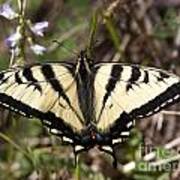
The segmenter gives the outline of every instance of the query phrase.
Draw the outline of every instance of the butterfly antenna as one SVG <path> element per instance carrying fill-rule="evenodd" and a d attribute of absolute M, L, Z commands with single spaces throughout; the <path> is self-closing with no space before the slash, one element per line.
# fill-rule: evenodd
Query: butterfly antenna
<path fill-rule="evenodd" d="M 61 42 L 57 40 L 53 40 L 52 42 L 57 44 L 58 46 L 56 47 L 61 47 L 63 49 L 67 52 L 69 53 L 69 52 L 75 55 L 76 56 L 78 56 L 79 53 L 78 52 L 74 50 L 69 50 L 71 49 L 67 47 L 64 43 L 65 42 Z"/>

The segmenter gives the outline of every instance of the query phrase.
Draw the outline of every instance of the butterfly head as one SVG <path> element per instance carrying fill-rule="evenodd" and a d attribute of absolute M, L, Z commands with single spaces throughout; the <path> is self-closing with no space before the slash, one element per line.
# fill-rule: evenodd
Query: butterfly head
<path fill-rule="evenodd" d="M 78 65 L 77 63 L 79 71 L 83 72 L 87 71 L 86 72 L 90 73 L 91 72 L 91 68 L 93 63 L 92 59 L 88 56 L 87 50 L 82 50 L 84 51 L 81 51 L 78 57 Z"/>

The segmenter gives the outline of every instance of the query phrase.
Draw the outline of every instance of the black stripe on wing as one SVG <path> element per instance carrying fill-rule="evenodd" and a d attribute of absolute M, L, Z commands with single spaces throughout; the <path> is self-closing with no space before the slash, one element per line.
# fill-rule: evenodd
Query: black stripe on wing
<path fill-rule="evenodd" d="M 108 130 L 108 131 L 103 133 L 104 136 L 111 137 L 112 141 L 112 145 L 113 144 L 116 144 L 116 142 L 114 143 L 113 140 L 113 139 L 126 138 L 130 135 L 129 134 L 130 130 L 134 127 L 134 119 L 128 114 L 124 111 L 123 111 L 115 121 L 115 123 L 110 126 Z"/>
<path fill-rule="evenodd" d="M 7 82 L 8 80 L 12 75 L 6 76 L 5 77 L 4 73 L 1 73 L 0 78 L 0 85 Z"/>
<path fill-rule="evenodd" d="M 169 78 L 169 75 L 163 72 L 159 72 L 159 77 L 157 78 L 159 82 L 160 81 L 164 81 L 164 79 Z"/>
<path fill-rule="evenodd" d="M 149 75 L 147 70 L 144 70 L 145 75 L 144 76 L 143 82 L 146 84 L 149 82 Z"/>
<path fill-rule="evenodd" d="M 164 92 L 160 94 L 153 99 L 147 103 L 138 108 L 137 108 L 133 110 L 129 113 L 131 117 L 135 118 L 136 119 L 147 117 L 152 115 L 153 114 L 158 112 L 164 108 L 165 108 L 175 103 L 180 101 L 180 82 L 175 84 L 174 84 L 171 86 Z"/>
<path fill-rule="evenodd" d="M 110 126 L 110 131 L 109 131 L 113 139 L 114 138 L 120 137 L 122 132 L 127 131 L 129 132 L 133 126 L 132 127 L 134 119 L 127 114 L 126 112 L 122 112 L 119 117 L 119 118 L 116 119 L 115 122 L 112 126 L 111 128 Z M 129 127 L 128 124 L 129 124 L 131 123 L 131 124 Z"/>
<path fill-rule="evenodd" d="M 50 64 L 46 64 L 41 67 L 41 71 L 45 79 L 49 84 L 50 82 L 50 84 L 54 91 L 58 92 L 60 98 L 61 96 L 66 102 L 74 113 L 75 113 L 77 117 L 81 122 L 82 124 L 83 122 L 83 120 L 82 120 L 74 107 L 73 107 L 69 98 L 66 94 L 65 91 L 68 89 L 63 89 L 63 87 L 60 81 L 59 82 L 56 76 L 52 66 Z M 73 70 L 68 68 L 67 68 L 69 71 L 69 73 L 73 74 Z"/>
<path fill-rule="evenodd" d="M 19 72 L 17 72 L 19 71 L 15 72 L 15 79 L 16 83 L 20 84 L 24 83 L 23 82 L 20 76 L 19 77 Z"/>
<path fill-rule="evenodd" d="M 121 72 L 122 74 L 123 69 L 121 65 L 113 65 L 111 71 L 110 76 L 108 80 L 105 89 L 106 87 L 106 92 L 103 98 L 102 107 L 97 120 L 98 122 L 100 118 L 105 107 L 106 103 L 108 99 L 111 95 L 111 94 L 114 90 L 117 83 L 121 77 Z"/>
<path fill-rule="evenodd" d="M 57 80 L 54 72 L 51 65 L 47 64 L 45 66 L 44 64 L 41 68 L 43 74 L 47 82 L 49 82 L 54 91 L 58 92 L 60 96 L 62 96 L 65 101 L 70 105 L 70 101 L 68 97 L 66 95 L 62 87 L 62 86 L 58 80 Z"/>
<path fill-rule="evenodd" d="M 1 81 L 4 77 L 4 73 L 0 73 L 0 79 Z"/>
<path fill-rule="evenodd" d="M 38 82 L 33 75 L 31 68 L 27 67 L 26 66 L 23 70 L 22 75 L 23 73 L 23 77 L 25 77 L 27 81 L 28 82 L 29 82 L 28 86 L 34 86 L 35 89 L 39 90 L 40 93 L 42 93 L 42 89 L 40 85 L 39 86 Z M 16 80 L 18 80 L 20 84 L 21 79 L 16 74 L 18 73 L 14 74 L 17 76 L 16 78 L 18 77 L 19 78 L 15 80 L 17 81 L 16 82 L 18 81 Z"/>
<path fill-rule="evenodd" d="M 0 100 L 1 100 L 0 104 L 4 107 L 10 109 L 15 112 L 27 117 L 33 117 L 31 116 L 41 119 L 42 121 L 44 120 L 48 121 L 48 125 L 47 123 L 45 124 L 48 128 L 52 129 L 56 129 L 64 133 L 62 134 L 74 140 L 74 139 L 79 137 L 78 136 L 71 128 L 71 127 L 64 123 L 65 122 L 62 118 L 58 117 L 52 112 L 50 111 L 46 112 L 42 112 L 31 107 L 25 104 L 20 101 L 13 99 L 12 97 L 2 93 L 0 93 Z"/>
<path fill-rule="evenodd" d="M 127 93 L 132 87 L 134 83 L 135 85 L 136 80 L 137 82 L 138 80 L 141 76 L 141 72 L 139 68 L 140 67 L 135 66 L 131 66 L 132 68 L 131 72 L 131 76 L 129 80 L 128 81 L 126 88 Z"/>
<path fill-rule="evenodd" d="M 113 91 L 115 87 L 121 76 L 121 74 L 123 70 L 122 66 L 118 65 L 113 65 L 112 68 L 111 72 L 110 77 L 106 86 L 106 95 L 105 93 L 103 101 L 103 105 L 104 107 L 109 96 L 111 96 L 111 94 Z"/>

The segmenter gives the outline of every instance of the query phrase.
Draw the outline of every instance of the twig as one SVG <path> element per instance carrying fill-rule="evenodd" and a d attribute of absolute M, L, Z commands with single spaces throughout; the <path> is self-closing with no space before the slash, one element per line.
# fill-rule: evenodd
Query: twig
<path fill-rule="evenodd" d="M 178 111 L 166 111 L 164 110 L 160 113 L 167 115 L 173 115 L 180 116 L 180 112 Z"/>

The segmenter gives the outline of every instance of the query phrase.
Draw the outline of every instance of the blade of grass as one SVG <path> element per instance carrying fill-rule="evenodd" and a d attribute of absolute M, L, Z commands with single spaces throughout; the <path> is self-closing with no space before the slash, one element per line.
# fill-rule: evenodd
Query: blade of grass
<path fill-rule="evenodd" d="M 14 141 L 4 134 L 0 132 L 0 138 L 1 138 L 7 142 L 12 146 L 23 154 L 24 154 L 24 156 L 28 159 L 29 159 L 33 166 L 34 166 L 34 162 L 29 153 L 27 152 L 23 149 L 16 143 Z"/>
<path fill-rule="evenodd" d="M 93 14 L 91 19 L 90 26 L 89 41 L 88 39 L 87 52 L 89 57 L 91 57 L 92 51 L 94 46 L 95 40 L 95 36 L 97 28 L 98 18 L 98 10 L 96 10 Z"/>
<path fill-rule="evenodd" d="M 75 180 L 81 180 L 80 167 L 79 160 L 79 156 L 77 156 L 77 162 L 75 172 Z"/>
<path fill-rule="evenodd" d="M 114 26 L 111 18 L 109 17 L 104 17 L 105 19 L 105 23 L 106 27 L 109 32 L 110 35 L 115 47 L 117 50 L 118 51 L 120 51 L 120 38 L 117 31 Z"/>

